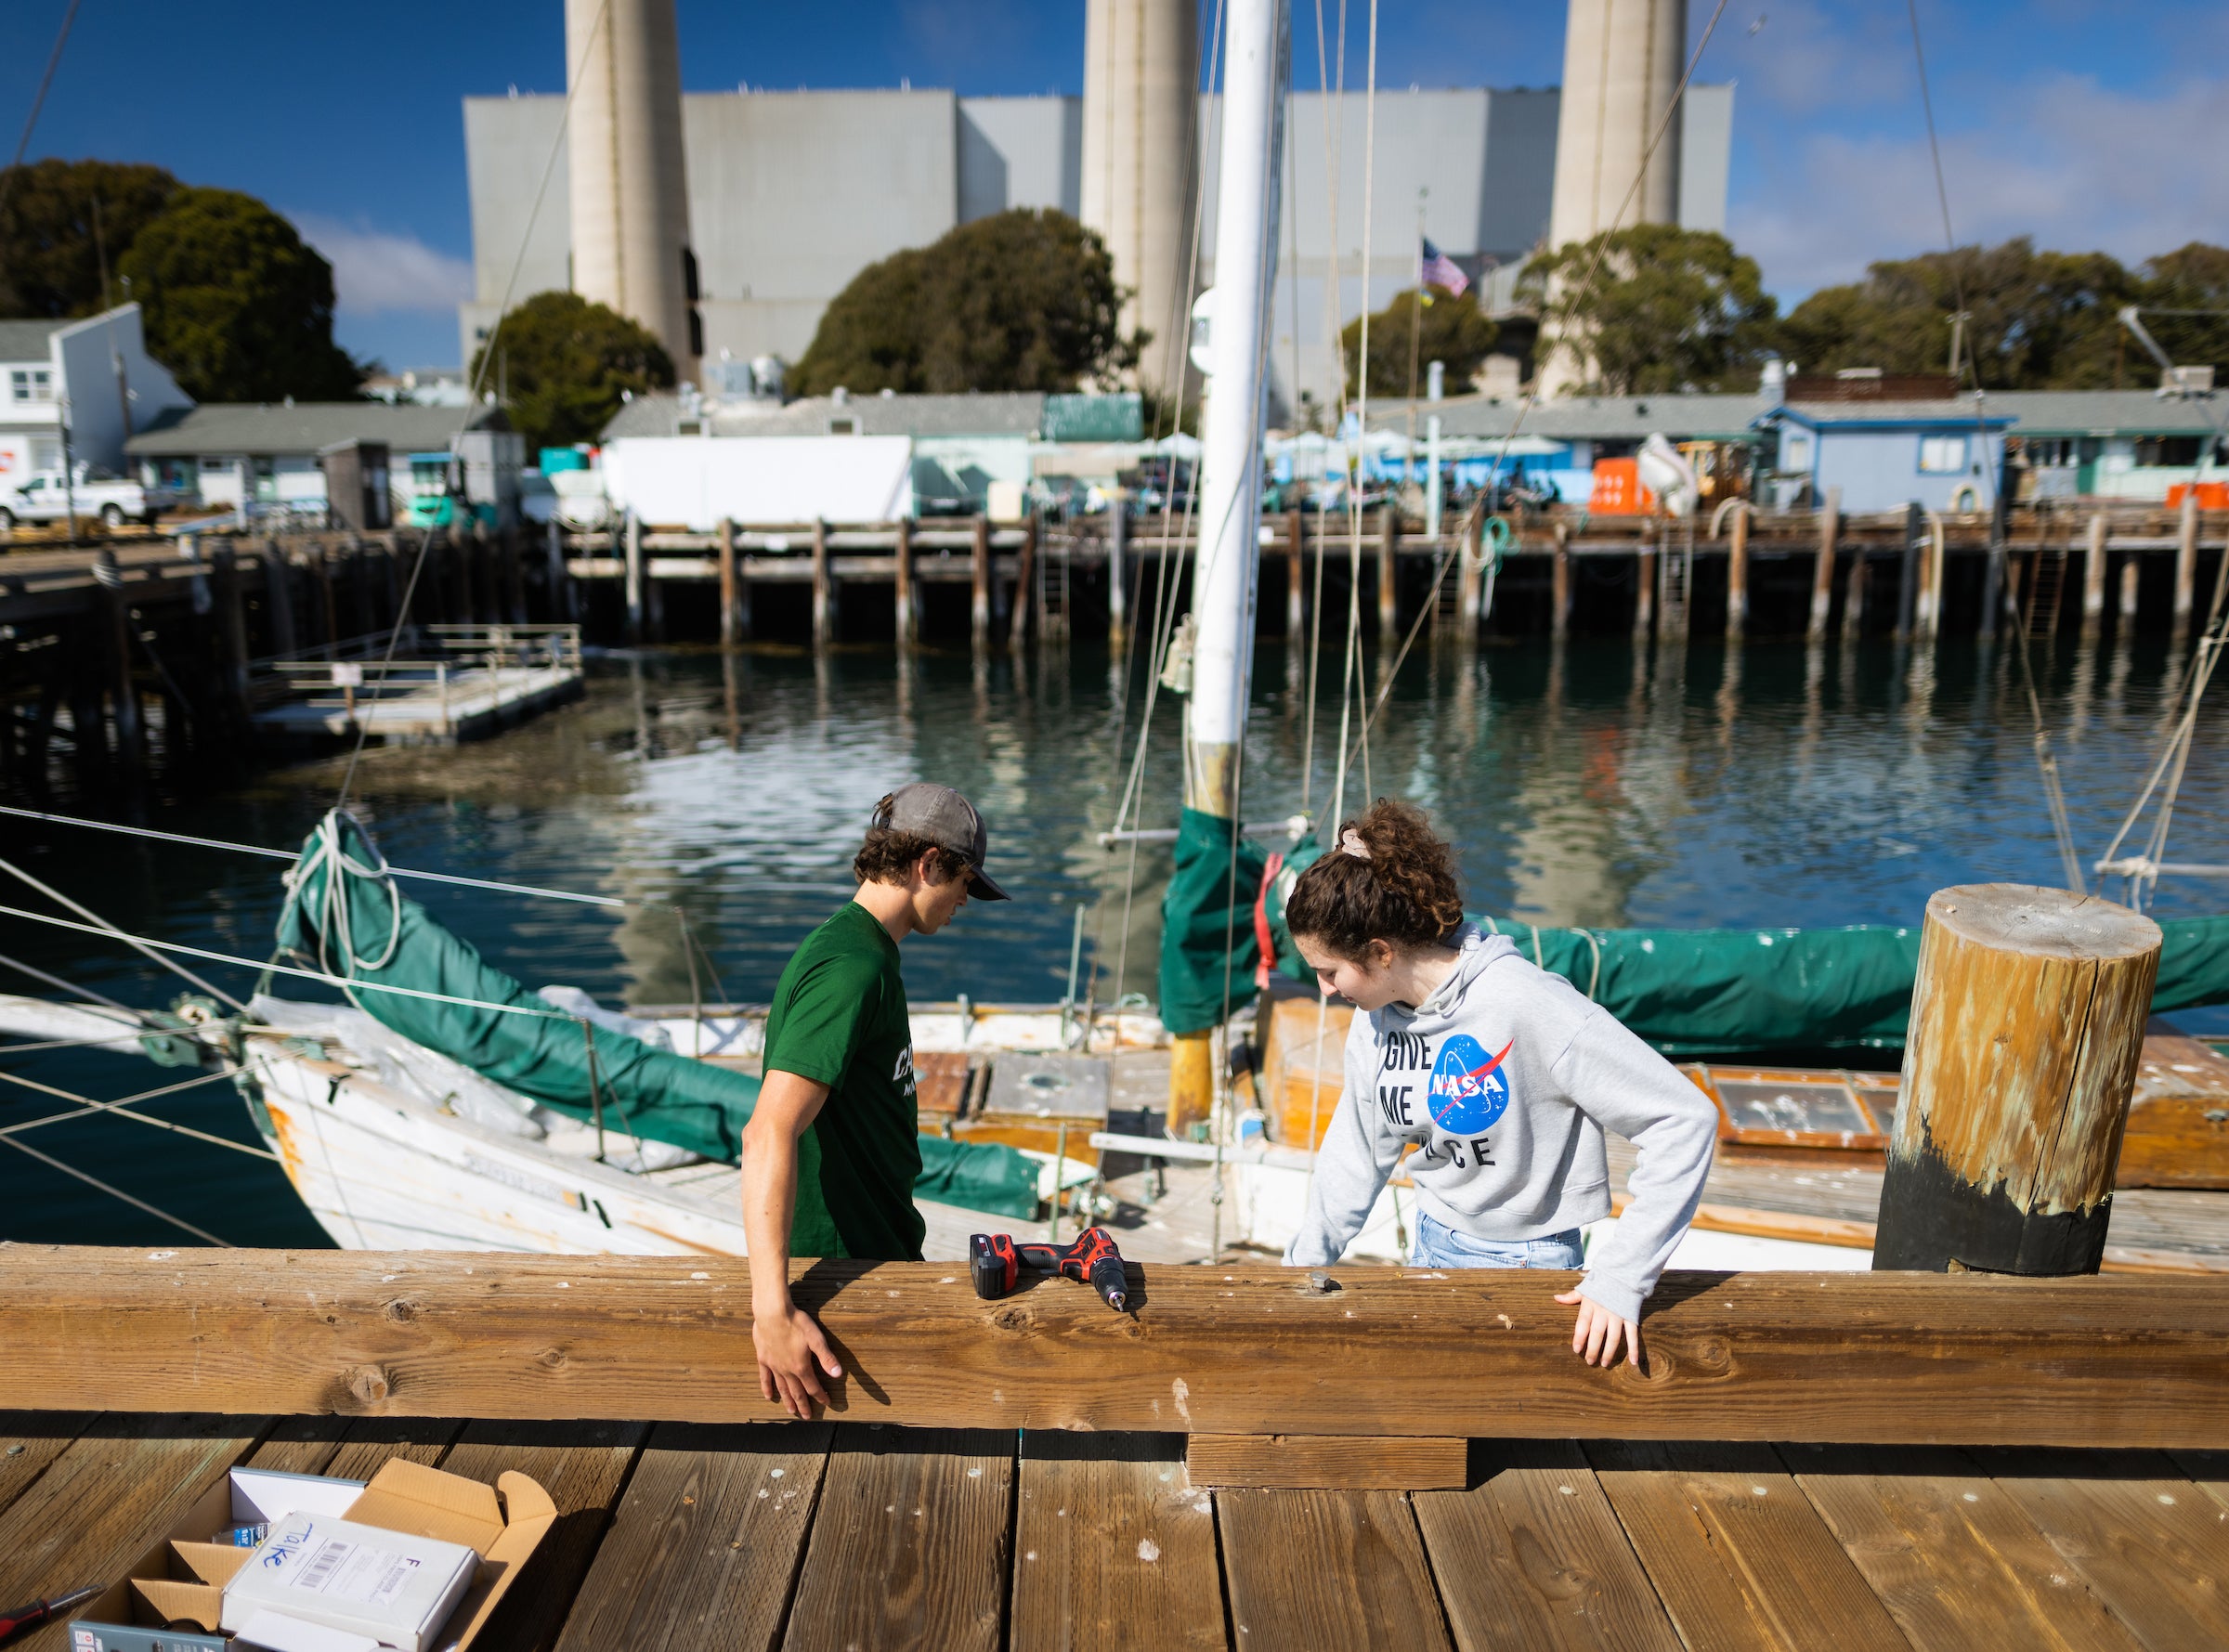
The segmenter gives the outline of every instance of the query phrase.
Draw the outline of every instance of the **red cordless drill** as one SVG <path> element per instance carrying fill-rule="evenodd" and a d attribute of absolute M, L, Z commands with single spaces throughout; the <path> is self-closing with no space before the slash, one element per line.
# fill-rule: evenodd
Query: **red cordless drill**
<path fill-rule="evenodd" d="M 1127 1286 L 1123 1259 L 1108 1230 L 1094 1225 L 1065 1246 L 1034 1243 L 1019 1243 L 1007 1234 L 974 1234 L 970 1241 L 971 1268 L 976 1294 L 986 1301 L 1003 1298 L 1015 1289 L 1024 1267 L 1046 1275 L 1057 1275 L 1088 1283 L 1118 1313 L 1126 1310 Z"/>

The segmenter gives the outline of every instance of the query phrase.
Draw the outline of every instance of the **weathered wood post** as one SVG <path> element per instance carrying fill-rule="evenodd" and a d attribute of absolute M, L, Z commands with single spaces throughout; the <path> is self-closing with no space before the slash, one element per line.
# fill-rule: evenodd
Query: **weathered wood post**
<path fill-rule="evenodd" d="M 147 750 L 135 666 L 137 620 L 124 589 L 121 569 L 112 550 L 104 543 L 96 554 L 92 568 L 104 614 L 111 708 L 118 749 L 128 779 L 136 788 L 143 777 Z"/>
<path fill-rule="evenodd" d="M 1551 636 L 1559 641 L 1567 637 L 1571 605 L 1571 559 L 1568 524 L 1560 520 L 1554 524 L 1551 577 Z"/>
<path fill-rule="evenodd" d="M 261 554 L 265 571 L 264 605 L 269 629 L 272 652 L 280 657 L 291 657 L 298 650 L 290 567 L 275 539 L 265 539 Z"/>
<path fill-rule="evenodd" d="M 1744 638 L 1749 605 L 1749 557 L 1748 547 L 1750 509 L 1746 502 L 1735 502 L 1729 530 L 1725 640 L 1729 644 L 1740 644 Z"/>
<path fill-rule="evenodd" d="M 989 525 L 986 517 L 979 514 L 971 521 L 971 623 L 972 646 L 980 650 L 989 645 L 991 634 L 991 584 Z"/>
<path fill-rule="evenodd" d="M 1862 635 L 1869 574 L 1868 557 L 1862 547 L 1853 553 L 1846 577 L 1842 632 L 1844 643 L 1857 642 Z"/>
<path fill-rule="evenodd" d="M 625 638 L 630 644 L 638 644 L 643 641 L 645 603 L 644 592 L 644 572 L 639 519 L 629 510 L 624 522 L 624 580 Z"/>
<path fill-rule="evenodd" d="M 1830 487 L 1818 513 L 1818 540 L 1816 553 L 1807 642 L 1822 643 L 1827 635 L 1831 606 L 1833 575 L 1841 511 L 1841 489 L 1837 487 Z"/>
<path fill-rule="evenodd" d="M 1107 514 L 1107 564 L 1110 645 L 1118 650 L 1127 644 L 1128 629 L 1126 548 L 1128 527 L 1127 500 L 1118 488 L 1110 501 Z"/>
<path fill-rule="evenodd" d="M 1018 557 L 1016 578 L 1009 614 L 1008 648 L 1019 654 L 1026 644 L 1030 614 L 1035 604 L 1036 563 L 1037 545 L 1037 527 L 1034 513 L 1025 525 Z"/>
<path fill-rule="evenodd" d="M 1458 633 L 1465 645 L 1475 648 L 1479 636 L 1483 595 L 1485 516 L 1482 512 L 1472 512 L 1465 527 L 1458 583 Z"/>
<path fill-rule="evenodd" d="M 912 537 L 913 520 L 909 517 L 900 517 L 896 524 L 894 556 L 894 609 L 896 642 L 901 648 L 910 648 L 917 643 L 919 632 L 919 608 L 914 574 Z"/>
<path fill-rule="evenodd" d="M 1909 639 L 1914 627 L 1919 588 L 1919 555 L 1925 526 L 1923 509 L 1917 501 L 1908 501 L 1901 554 L 1899 558 L 1896 636 L 1900 641 Z"/>
<path fill-rule="evenodd" d="M 1384 639 L 1393 639 L 1398 630 L 1397 592 L 1397 557 L 1401 527 L 1398 508 L 1389 498 L 1381 507 L 1380 526 L 1381 533 L 1378 576 L 1377 606 L 1380 636 Z"/>
<path fill-rule="evenodd" d="M 1636 559 L 1636 597 L 1633 628 L 1633 640 L 1637 644 L 1646 644 L 1654 630 L 1658 557 L 1653 538 L 1653 524 L 1644 521 Z"/>
<path fill-rule="evenodd" d="M 739 641 L 736 607 L 737 575 L 733 520 L 723 516 L 718 527 L 718 563 L 721 642 L 723 647 L 733 647 Z"/>
<path fill-rule="evenodd" d="M 2095 1273 L 2105 1244 L 2115 1172 L 2158 966 L 2162 931 L 2149 917 L 2110 902 L 2057 889 L 1990 883 L 1938 891 L 1926 907 L 1897 1119 L 1888 1153 L 1873 1259 L 1874 1269 L 1971 1270 L 2035 1275 Z"/>
<path fill-rule="evenodd" d="M 2106 540 L 2107 518 L 2103 512 L 2093 513 L 2090 522 L 2084 566 L 2084 582 L 2081 614 L 2081 634 L 2086 637 L 2095 637 L 2102 628 L 2106 589 Z"/>
<path fill-rule="evenodd" d="M 2119 590 L 2119 631 L 2124 636 L 2131 631 L 2137 617 L 2139 590 L 2139 564 L 2133 553 L 2124 556 Z"/>
<path fill-rule="evenodd" d="M 2173 634 L 2179 638 L 2186 631 L 2194 611 L 2196 566 L 2197 543 L 2197 489 L 2194 484 L 2185 488 L 2181 504 L 2174 578 L 2173 611 Z"/>
<path fill-rule="evenodd" d="M 220 695 L 225 719 L 236 733 L 244 733 L 250 725 L 251 712 L 248 692 L 248 660 L 250 657 L 244 602 L 236 554 L 230 544 L 219 543 L 211 553 L 211 584 L 216 616 L 220 661 Z"/>
<path fill-rule="evenodd" d="M 826 521 L 816 517 L 812 525 L 811 559 L 813 639 L 816 649 L 826 648 L 833 642 L 835 634 L 835 613 Z"/>

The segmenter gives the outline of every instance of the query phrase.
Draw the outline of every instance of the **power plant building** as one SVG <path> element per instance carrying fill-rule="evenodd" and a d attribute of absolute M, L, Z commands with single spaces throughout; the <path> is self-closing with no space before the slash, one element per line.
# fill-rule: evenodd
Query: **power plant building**
<path fill-rule="evenodd" d="M 867 265 L 975 219 L 1014 207 L 1054 207 L 1089 221 L 1123 205 L 1119 189 L 1104 204 L 1086 189 L 1086 155 L 1102 155 L 1087 132 L 1088 97 L 961 98 L 947 90 L 684 93 L 680 99 L 683 163 L 705 388 L 740 391 L 753 357 L 801 357 L 829 301 Z M 1332 407 L 1338 396 L 1337 329 L 1416 281 L 1418 226 L 1475 279 L 1490 308 L 1507 304 L 1519 265 L 1548 235 L 1557 202 L 1559 92 L 1554 88 L 1379 91 L 1367 276 L 1362 269 L 1365 124 L 1364 96 L 1297 93 L 1288 101 L 1271 375 L 1272 402 L 1289 416 L 1297 397 Z M 467 98 L 463 103 L 476 291 L 460 310 L 463 358 L 469 361 L 495 314 L 525 238 L 517 296 L 571 287 L 597 296 L 574 246 L 569 155 L 562 153 L 529 238 L 525 232 L 565 102 L 548 95 Z M 1677 115 L 1671 209 L 1684 227 L 1724 229 L 1734 88 L 1692 85 Z M 1195 100 L 1202 188 L 1199 284 L 1212 285 L 1218 99 Z M 1128 255 L 1175 257 L 1165 231 L 1143 234 Z M 1106 1 L 1117 22 L 1138 0 Z M 1153 294 L 1161 307 L 1174 306 L 1173 282 Z"/>

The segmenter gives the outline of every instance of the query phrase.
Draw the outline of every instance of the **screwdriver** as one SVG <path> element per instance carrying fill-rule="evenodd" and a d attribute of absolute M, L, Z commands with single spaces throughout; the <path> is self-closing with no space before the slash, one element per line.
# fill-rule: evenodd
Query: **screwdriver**
<path fill-rule="evenodd" d="M 99 1593 L 100 1586 L 92 1585 L 49 1600 L 42 1600 L 0 1615 L 0 1642 L 5 1642 L 21 1631 L 41 1625 Z"/>

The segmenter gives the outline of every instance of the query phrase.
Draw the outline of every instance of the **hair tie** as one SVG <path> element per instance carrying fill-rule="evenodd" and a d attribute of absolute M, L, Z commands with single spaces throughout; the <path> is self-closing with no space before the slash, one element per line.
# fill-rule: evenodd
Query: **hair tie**
<path fill-rule="evenodd" d="M 1367 863 L 1372 857 L 1368 849 L 1355 830 L 1350 827 L 1342 833 L 1339 847 L 1340 852 Z"/>

